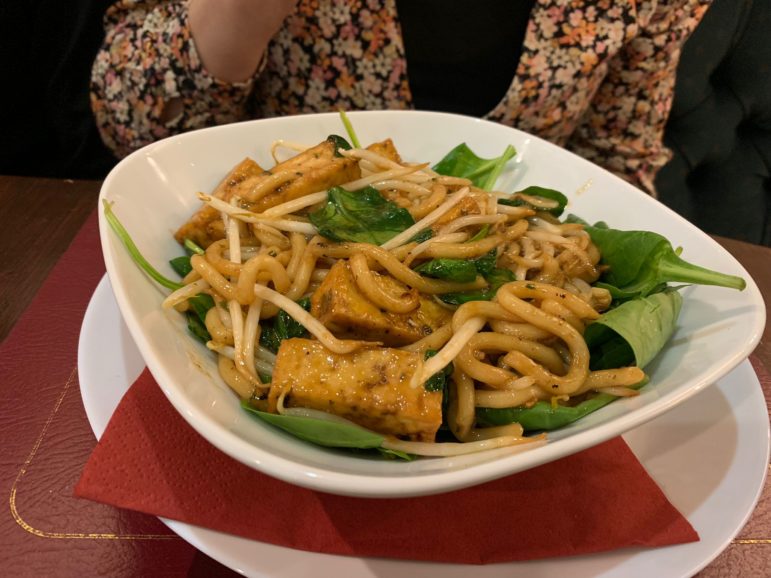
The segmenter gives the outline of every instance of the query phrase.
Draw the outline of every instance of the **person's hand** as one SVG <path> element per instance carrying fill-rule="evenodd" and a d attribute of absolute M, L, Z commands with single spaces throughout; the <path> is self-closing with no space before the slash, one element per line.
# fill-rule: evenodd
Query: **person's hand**
<path fill-rule="evenodd" d="M 189 15 L 191 30 L 196 47 L 204 66 L 210 74 L 223 81 L 232 82 L 246 81 L 254 74 L 270 39 L 279 29 L 283 21 L 295 8 L 297 0 L 190 0 Z"/>

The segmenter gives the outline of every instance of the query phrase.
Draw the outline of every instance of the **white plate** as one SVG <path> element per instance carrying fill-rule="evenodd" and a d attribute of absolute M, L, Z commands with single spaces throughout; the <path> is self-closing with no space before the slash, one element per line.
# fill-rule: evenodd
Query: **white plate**
<path fill-rule="evenodd" d="M 237 399 L 219 378 L 213 355 L 187 335 L 182 315 L 161 311 L 162 292 L 139 271 L 100 214 L 100 232 L 106 266 L 120 310 L 144 360 L 174 407 L 204 438 L 235 459 L 288 482 L 328 492 L 373 497 L 426 495 L 472 485 L 533 467 L 599 443 L 638 426 L 672 408 L 722 376 L 747 357 L 759 340 L 765 323 L 765 308 L 759 291 L 740 264 L 711 238 L 653 199 L 604 170 L 551 144 L 505 126 L 467 117 L 437 113 L 389 111 L 353 113 L 351 119 L 363 144 L 391 137 L 405 159 L 435 162 L 457 144 L 464 141 L 481 156 L 498 156 L 508 144 L 514 144 L 520 153 L 504 177 L 502 189 L 511 190 L 535 184 L 564 191 L 570 198 L 569 210 L 590 221 L 603 220 L 621 229 L 643 228 L 659 232 L 684 249 L 684 257 L 709 268 L 746 277 L 749 286 L 742 292 L 710 286 L 684 289 L 685 302 L 678 330 L 664 352 L 650 367 L 651 383 L 640 396 L 619 401 L 551 435 L 549 444 L 515 455 L 503 450 L 454 458 L 421 459 L 409 463 L 358 458 L 304 443 L 252 418 L 241 409 Z M 171 234 L 200 204 L 194 192 L 211 190 L 242 157 L 249 156 L 270 167 L 269 143 L 280 138 L 314 144 L 343 129 L 336 113 L 261 120 L 193 132 L 154 143 L 123 160 L 105 180 L 100 197 L 114 202 L 114 209 L 148 260 L 172 277 L 167 260 L 182 253 Z"/>
<path fill-rule="evenodd" d="M 359 578 L 461 578 L 471 575 L 480 578 L 555 576 L 621 578 L 658 576 L 689 577 L 712 561 L 740 531 L 754 508 L 764 484 L 769 454 L 769 424 L 762 390 L 750 365 L 746 360 L 726 377 L 666 414 L 626 434 L 624 438 L 673 504 L 685 515 L 700 535 L 700 542 L 655 549 L 628 549 L 595 555 L 483 566 L 436 564 L 316 554 L 279 547 L 164 519 L 166 524 L 189 543 L 229 567 L 250 576 L 291 578 L 310 576 L 355 576 Z M 83 322 L 79 344 L 78 367 L 81 393 L 89 422 L 96 436 L 100 437 L 125 391 L 145 366 L 120 315 L 106 276 L 96 289 Z"/>

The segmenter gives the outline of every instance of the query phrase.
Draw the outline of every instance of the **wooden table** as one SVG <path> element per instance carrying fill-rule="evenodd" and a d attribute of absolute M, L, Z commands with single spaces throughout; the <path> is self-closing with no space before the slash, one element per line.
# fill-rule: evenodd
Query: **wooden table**
<path fill-rule="evenodd" d="M 96 207 L 100 182 L 43 179 L 39 178 L 0 176 L 0 245 L 2 252 L 0 263 L 0 342 L 4 339 L 18 318 L 30 302 L 53 266 L 65 250 L 87 217 Z M 758 506 L 746 527 L 721 555 L 698 575 L 703 577 L 753 575 L 770 568 L 763 560 L 771 558 L 771 484 L 767 484 Z M 771 249 L 724 238 L 715 238 L 739 260 L 757 282 L 768 306 L 771 299 Z M 754 354 L 771 371 L 771 324 L 767 323 L 763 336 Z M 206 567 L 218 575 L 232 575 L 229 570 L 212 561 Z M 767 402 L 771 399 L 771 387 L 765 391 Z"/>

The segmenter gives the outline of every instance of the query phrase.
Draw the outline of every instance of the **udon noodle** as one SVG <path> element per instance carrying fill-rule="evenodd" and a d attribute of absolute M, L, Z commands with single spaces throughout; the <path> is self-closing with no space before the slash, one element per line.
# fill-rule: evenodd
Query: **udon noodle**
<path fill-rule="evenodd" d="M 595 391 L 630 396 L 644 375 L 636 366 L 591 372 L 584 328 L 611 304 L 608 291 L 591 286 L 601 275 L 600 254 L 581 225 L 561 223 L 549 213 L 554 201 L 543 197 L 485 191 L 468 179 L 437 174 L 427 164 L 403 162 L 390 141 L 348 151 L 326 141 L 314 147 L 277 141 L 271 149 L 274 159 L 287 149 L 293 155 L 266 171 L 249 159 L 237 165 L 212 194 L 199 194 L 205 206 L 177 232 L 177 240 L 192 239 L 205 249 L 193 257 L 183 287 L 169 295 L 163 306 L 185 310 L 192 295 L 208 293 L 215 303 L 204 320 L 223 380 L 241 398 L 266 411 L 332 419 L 346 418 L 387 435 L 386 447 L 421 455 L 447 455 L 539 441 L 541 436 L 525 436 L 519 424 L 481 428 L 475 419 L 477 408 L 522 408 L 541 401 L 567 405 Z M 378 367 L 383 377 L 399 368 L 402 381 L 385 384 L 398 392 L 404 405 L 408 396 L 437 395 L 423 390 L 427 381 L 450 366 L 441 420 L 458 441 L 435 443 L 436 426 L 399 429 L 411 417 L 386 410 L 360 397 L 357 408 L 338 410 L 332 404 L 304 403 L 301 389 L 312 390 L 318 383 L 301 384 L 297 373 L 275 383 L 284 349 L 299 341 L 306 356 L 320 350 L 341 369 L 338 378 L 355 382 L 364 362 Z M 331 186 L 350 192 L 373 186 L 389 202 L 408 211 L 414 223 L 381 243 L 325 238 L 308 216 L 325 206 Z M 494 267 L 510 272 L 507 282 L 495 287 L 480 273 L 462 281 L 427 276 L 419 267 L 433 260 L 478 260 L 487 257 Z M 406 329 L 395 338 L 388 327 L 347 315 L 345 324 L 323 308 L 334 298 L 353 300 L 352 294 L 396 327 L 403 321 Z M 284 340 L 277 354 L 261 345 L 260 334 L 282 312 L 305 328 L 308 338 Z M 489 299 L 452 303 L 442 297 L 487 289 Z M 417 332 L 409 327 L 419 314 L 428 316 Z M 520 206 L 499 204 L 500 198 L 521 200 Z M 350 293 L 344 294 L 341 278 L 350 283 Z M 310 298 L 310 312 L 298 301 Z"/>

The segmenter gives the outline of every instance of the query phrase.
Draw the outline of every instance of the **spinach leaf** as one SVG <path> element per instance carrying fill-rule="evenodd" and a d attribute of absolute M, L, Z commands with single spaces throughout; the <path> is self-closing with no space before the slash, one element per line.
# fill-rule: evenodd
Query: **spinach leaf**
<path fill-rule="evenodd" d="M 366 187 L 360 190 L 351 192 L 339 187 L 334 187 L 328 190 L 328 199 L 326 205 L 317 211 L 309 214 L 310 221 L 324 237 L 337 241 L 346 241 L 363 242 L 380 245 L 414 224 L 414 220 L 408 211 L 387 200 L 374 187 Z"/>
<path fill-rule="evenodd" d="M 680 258 L 667 239 L 656 233 L 645 231 L 624 231 L 596 226 L 587 226 L 586 230 L 602 255 L 601 263 L 609 267 L 598 286 L 607 288 L 615 299 L 630 299 L 638 296 L 644 296 L 662 289 L 667 282 L 679 282 L 721 286 L 742 290 L 747 285 L 742 278 L 713 271 L 691 264 Z"/>
<path fill-rule="evenodd" d="M 565 219 L 565 223 L 576 223 L 584 225 L 586 227 L 591 226 L 589 222 L 576 215 L 571 213 Z M 602 221 L 597 221 L 593 226 L 594 228 L 608 229 L 609 228 L 606 222 Z"/>
<path fill-rule="evenodd" d="M 104 199 L 103 204 L 104 215 L 108 223 L 128 251 L 133 261 L 155 281 L 166 288 L 174 290 L 184 287 L 181 283 L 170 280 L 157 271 L 142 255 L 129 235 L 112 210 L 111 204 Z M 211 295 L 202 293 L 187 299 L 191 309 L 185 313 L 188 329 L 195 339 L 205 344 L 212 339 L 205 325 L 205 320 L 208 310 L 215 305 Z M 183 256 L 171 260 L 170 264 L 180 276 L 185 276 L 190 269 L 190 256 Z M 187 250 L 191 252 L 201 253 L 205 252 L 193 242 L 186 239 L 184 245 Z"/>
<path fill-rule="evenodd" d="M 528 432 L 539 431 L 548 431 L 560 428 L 580 419 L 619 398 L 609 394 L 597 394 L 573 406 L 553 405 L 548 401 L 540 401 L 528 408 L 477 408 L 476 413 L 477 422 L 481 425 L 490 426 L 504 425 L 517 422 Z M 647 377 L 633 388 L 640 388 L 648 382 Z"/>
<path fill-rule="evenodd" d="M 431 228 L 427 228 L 420 231 L 413 236 L 409 241 L 410 242 L 421 243 L 430 239 L 433 237 L 433 231 Z"/>
<path fill-rule="evenodd" d="M 453 364 L 449 363 L 440 371 L 431 376 L 424 384 L 424 389 L 431 392 L 438 391 L 443 391 L 443 402 L 446 398 L 446 390 L 450 376 L 452 375 L 453 369 Z M 435 350 L 427 350 L 423 360 L 427 360 L 439 353 Z"/>
<path fill-rule="evenodd" d="M 275 354 L 278 350 L 282 340 L 297 337 L 302 337 L 306 335 L 307 331 L 303 325 L 298 322 L 283 310 L 280 310 L 273 322 L 267 321 L 261 323 L 262 327 L 260 338 L 260 344 Z M 307 311 L 310 311 L 310 299 L 306 297 L 297 302 Z"/>
<path fill-rule="evenodd" d="M 473 261 L 448 258 L 438 258 L 426 262 L 413 269 L 425 276 L 453 281 L 460 282 L 471 282 L 475 280 L 477 275 L 477 269 Z"/>
<path fill-rule="evenodd" d="M 202 322 L 205 322 L 205 318 L 207 313 L 215 304 L 211 295 L 204 293 L 200 293 L 188 299 L 188 303 L 196 315 L 200 318 Z"/>
<path fill-rule="evenodd" d="M 242 401 L 242 407 L 251 414 L 270 424 L 283 430 L 300 439 L 319 445 L 327 447 L 353 448 L 366 449 L 380 447 L 384 440 L 383 436 L 354 425 L 306 417 L 275 414 L 259 411 L 250 406 L 248 401 Z"/>
<path fill-rule="evenodd" d="M 192 271 L 192 266 L 190 260 L 190 256 L 194 254 L 202 255 L 206 253 L 203 248 L 187 237 L 182 244 L 187 254 L 170 260 L 169 263 L 172 268 L 179 276 L 184 278 L 186 275 Z"/>
<path fill-rule="evenodd" d="M 487 237 L 490 228 L 489 224 L 485 224 L 477 233 L 466 242 L 469 243 L 479 241 Z"/>
<path fill-rule="evenodd" d="M 462 143 L 453 149 L 433 168 L 437 173 L 447 176 L 465 177 L 471 180 L 474 185 L 485 190 L 491 190 L 501 173 L 506 162 L 516 155 L 516 149 L 509 144 L 500 157 L 489 159 L 484 159 L 476 155 L 466 144 Z"/>
<path fill-rule="evenodd" d="M 184 278 L 192 269 L 189 256 L 180 256 L 170 260 L 169 263 L 172 268 L 179 276 Z"/>
<path fill-rule="evenodd" d="M 682 303 L 682 297 L 678 291 L 672 289 L 624 302 L 607 312 L 587 327 L 584 336 L 591 353 L 591 370 L 606 369 L 634 364 L 641 368 L 645 367 L 662 349 L 675 330 Z"/>
<path fill-rule="evenodd" d="M 200 293 L 188 299 L 188 303 L 191 309 L 186 312 L 187 325 L 188 329 L 195 338 L 205 344 L 207 342 L 211 340 L 211 336 L 208 331 L 205 324 L 206 314 L 215 304 L 213 299 L 210 294 Z"/>
<path fill-rule="evenodd" d="M 568 202 L 567 197 L 562 193 L 555 190 L 537 186 L 530 186 L 523 190 L 518 192 L 525 195 L 544 198 L 558 203 L 556 207 L 547 210 L 545 211 L 558 218 L 563 212 Z M 530 203 L 526 200 L 516 196 L 516 192 L 513 197 L 508 199 L 499 199 L 498 203 L 510 206 L 524 206 L 539 211 L 544 210 L 538 206 Z"/>
<path fill-rule="evenodd" d="M 211 340 L 211 336 L 208 331 L 204 323 L 196 313 L 188 310 L 185 315 L 188 329 L 195 339 L 204 344 Z"/>
<path fill-rule="evenodd" d="M 327 137 L 328 141 L 332 142 L 335 148 L 334 155 L 336 157 L 341 157 L 343 156 L 339 153 L 339 149 L 348 150 L 352 148 L 350 144 L 342 137 L 338 135 L 332 134 Z"/>
<path fill-rule="evenodd" d="M 432 375 L 424 384 L 424 390 L 431 392 L 441 392 L 442 396 L 441 407 L 442 423 L 440 427 L 440 432 L 449 433 L 449 428 L 447 424 L 447 418 L 450 394 L 449 391 L 451 377 L 455 367 L 451 361 L 441 370 Z M 425 353 L 424 360 L 428 360 L 436 355 L 438 351 L 429 349 Z"/>
<path fill-rule="evenodd" d="M 603 407 L 618 398 L 609 394 L 599 394 L 573 407 L 559 405 L 553 408 L 549 401 L 540 401 L 529 408 L 477 408 L 476 413 L 477 420 L 480 425 L 492 426 L 509 424 L 515 422 L 519 423 L 525 431 L 547 431 L 560 428 L 581 418 Z"/>
<path fill-rule="evenodd" d="M 107 200 L 103 200 L 103 209 L 105 217 L 112 230 L 118 237 L 129 253 L 133 261 L 149 276 L 159 284 L 169 289 L 174 290 L 181 288 L 182 284 L 168 279 L 155 269 L 143 256 L 113 211 L 111 205 Z M 205 343 L 212 339 L 205 325 L 206 312 L 215 304 L 213 300 L 209 294 L 199 294 L 187 300 L 193 310 L 186 312 L 187 328 L 197 340 Z M 196 246 L 193 242 L 189 247 L 186 240 L 185 246 L 193 251 Z M 189 266 L 189 257 L 183 257 L 179 259 L 186 259 Z"/>
<path fill-rule="evenodd" d="M 428 261 L 413 269 L 425 276 L 460 282 L 470 282 L 476 279 L 477 273 L 486 278 L 494 274 L 497 257 L 497 250 L 493 249 L 480 258 L 469 260 L 463 259 L 439 258 Z"/>
<path fill-rule="evenodd" d="M 514 274 L 510 270 L 502 268 L 495 268 L 484 278 L 489 282 L 489 287 L 485 289 L 465 292 L 441 294 L 437 296 L 444 302 L 453 305 L 459 305 L 471 301 L 488 301 L 492 299 L 501 286 L 516 279 Z"/>
<path fill-rule="evenodd" d="M 482 275 L 492 286 L 482 291 L 474 291 L 463 293 L 446 294 L 439 296 L 443 301 L 453 304 L 458 304 L 472 300 L 490 300 L 502 283 L 514 280 L 513 274 L 509 270 L 496 268 L 497 256 L 497 250 L 493 249 L 478 259 L 468 260 L 444 258 L 434 259 L 415 268 L 416 271 L 426 276 L 444 279 L 459 282 L 470 282 L 474 280 L 477 274 Z"/>
<path fill-rule="evenodd" d="M 137 266 L 155 281 L 159 284 L 171 290 L 176 290 L 182 287 L 182 284 L 168 279 L 155 269 L 143 256 L 122 224 L 112 210 L 112 203 L 103 198 L 103 210 L 105 218 L 113 231 L 117 236 L 129 253 L 130 256 Z"/>
<path fill-rule="evenodd" d="M 393 460 L 394 459 L 401 459 L 407 461 L 412 461 L 417 457 L 413 454 L 410 454 L 401 450 L 397 450 L 378 447 L 377 450 L 384 458 Z"/>
<path fill-rule="evenodd" d="M 483 276 L 486 279 L 493 274 L 496 268 L 497 258 L 497 249 L 494 248 L 486 254 L 472 261 L 479 274 Z"/>

